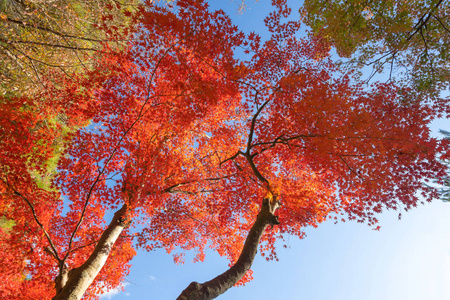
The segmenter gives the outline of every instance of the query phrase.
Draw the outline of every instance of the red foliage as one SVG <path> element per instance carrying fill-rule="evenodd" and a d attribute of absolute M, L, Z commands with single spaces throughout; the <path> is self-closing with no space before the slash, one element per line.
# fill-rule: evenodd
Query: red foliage
<path fill-rule="evenodd" d="M 11 232 L 0 240 L 0 251 L 7 252 L 14 248 L 14 255 L 5 256 L 0 272 L 6 279 L 0 281 L 0 289 L 6 292 L 25 287 L 30 299 L 50 298 L 54 293 L 52 281 L 58 273 L 58 265 L 47 249 L 52 247 L 70 268 L 78 267 L 88 258 L 105 227 L 105 217 L 126 203 L 133 223 L 117 241 L 109 260 L 85 296 L 91 300 L 105 288 L 116 287 L 127 273 L 135 245 L 146 248 L 165 247 L 167 251 L 196 249 L 198 260 L 203 261 L 206 244 L 234 262 L 238 257 L 247 233 L 256 217 L 262 199 L 267 193 L 278 193 L 283 205 L 278 211 L 281 225 L 266 232 L 261 249 L 269 258 L 275 255 L 274 242 L 288 234 L 303 237 L 302 228 L 317 225 L 333 213 L 376 224 L 375 214 L 385 209 L 412 208 L 423 199 L 429 201 L 436 196 L 435 191 L 422 184 L 424 180 L 444 176 L 444 168 L 436 159 L 436 154 L 444 149 L 444 143 L 430 138 L 427 126 L 435 112 L 423 104 L 405 104 L 400 99 L 398 90 L 393 84 L 376 84 L 367 89 L 341 74 L 327 57 L 328 46 L 319 40 L 297 38 L 298 22 L 281 23 L 289 11 L 283 1 L 273 1 L 277 8 L 265 21 L 273 36 L 261 45 L 258 34 L 246 36 L 235 27 L 223 12 L 210 12 L 204 1 L 177 1 L 177 10 L 150 4 L 136 16 L 135 38 L 126 50 L 104 54 L 91 72 L 69 78 L 60 75 L 49 78 L 50 86 L 34 101 L 25 99 L 1 100 L 0 184 L 1 194 L 0 213 L 16 223 Z M 44 173 L 45 161 L 52 156 L 55 130 L 35 129 L 38 123 L 56 113 L 67 115 L 72 125 L 90 124 L 70 135 L 70 144 L 60 160 L 52 192 L 37 187 L 31 171 Z M 243 47 L 252 57 L 248 60 L 238 60 L 234 53 Z"/>

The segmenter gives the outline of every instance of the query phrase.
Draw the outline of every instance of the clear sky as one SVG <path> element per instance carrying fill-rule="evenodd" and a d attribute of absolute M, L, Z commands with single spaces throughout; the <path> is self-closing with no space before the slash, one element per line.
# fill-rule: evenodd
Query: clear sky
<path fill-rule="evenodd" d="M 243 287 L 234 287 L 218 298 L 222 300 L 250 299 L 278 299 L 293 300 L 297 299 L 322 300 L 439 300 L 450 299 L 450 204 L 437 201 L 420 207 L 403 215 L 402 220 L 398 222 L 397 213 L 384 213 L 380 219 L 382 228 L 378 233 L 367 226 L 351 222 L 336 224 L 329 222 L 321 224 L 317 229 L 307 229 L 307 237 L 302 240 L 292 238 L 289 249 L 279 248 L 279 261 L 266 262 L 261 256 L 257 255 L 253 266 L 254 280 Z M 155 251 L 149 253 L 139 252 L 134 260 L 130 275 L 125 282 L 126 291 L 105 299 L 124 300 L 135 299 L 174 300 L 191 281 L 203 282 L 211 279 L 227 269 L 227 261 L 211 251 L 203 263 L 190 263 L 188 254 L 185 265 L 174 265 L 171 256 L 161 251 Z"/>
<path fill-rule="evenodd" d="M 388 211 L 379 216 L 381 231 L 375 231 L 366 225 L 351 222 L 341 223 L 325 222 L 316 229 L 306 228 L 307 236 L 302 240 L 293 237 L 289 242 L 289 249 L 278 248 L 279 262 L 267 261 L 257 254 L 253 267 L 254 280 L 243 287 L 234 287 L 218 298 L 222 300 L 251 299 L 263 300 L 269 299 L 348 300 L 443 300 L 450 299 L 450 203 L 436 201 L 419 207 L 407 213 L 403 212 L 402 219 L 398 221 L 398 212 Z M 185 265 L 174 265 L 172 256 L 161 250 L 148 253 L 140 251 L 132 262 L 133 266 L 124 284 L 125 292 L 113 291 L 101 298 L 119 300 L 141 299 L 168 300 L 175 299 L 191 281 L 205 282 L 227 270 L 228 261 L 211 252 L 207 253 L 206 260 L 202 263 L 190 263 L 192 256 L 187 252 Z M 209 1 L 214 8 L 222 8 L 229 14 L 240 28 L 247 32 L 253 31 L 260 32 L 264 30 L 262 20 L 270 8 L 268 0 L 256 3 L 252 0 L 247 0 L 249 8 L 240 15 L 236 11 L 238 6 L 235 2 L 226 0 Z M 437 136 L 438 129 L 450 130 L 450 122 L 441 120 L 433 124 L 432 129 Z M 301 1 L 291 1 L 294 14 Z"/>

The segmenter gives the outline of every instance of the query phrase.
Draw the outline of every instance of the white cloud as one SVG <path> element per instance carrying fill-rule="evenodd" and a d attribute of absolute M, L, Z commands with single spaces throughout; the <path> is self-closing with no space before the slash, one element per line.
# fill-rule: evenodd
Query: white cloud
<path fill-rule="evenodd" d="M 130 284 L 126 282 L 116 288 L 104 293 L 101 296 L 100 294 L 100 299 L 111 299 L 116 295 L 122 292 L 122 289 L 120 288 L 124 287 L 124 288 Z M 127 293 L 125 294 L 128 296 L 131 294 Z"/>
<path fill-rule="evenodd" d="M 154 280 L 157 278 L 154 276 L 150 275 L 149 278 L 150 280 Z"/>

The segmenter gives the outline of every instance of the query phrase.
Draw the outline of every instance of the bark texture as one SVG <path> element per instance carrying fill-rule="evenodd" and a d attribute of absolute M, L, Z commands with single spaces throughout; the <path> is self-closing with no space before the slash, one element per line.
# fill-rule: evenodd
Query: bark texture
<path fill-rule="evenodd" d="M 56 284 L 57 292 L 56 296 L 51 299 L 54 300 L 77 300 L 81 299 L 87 289 L 93 281 L 104 265 L 108 257 L 115 242 L 123 230 L 126 226 L 125 218 L 126 210 L 127 210 L 125 204 L 121 209 L 116 212 L 111 222 L 100 238 L 100 239 L 93 252 L 83 265 L 77 268 L 70 270 L 63 280 L 61 280 Z"/>
<path fill-rule="evenodd" d="M 248 234 L 242 251 L 236 263 L 226 271 L 213 279 L 202 284 L 193 281 L 178 297 L 177 300 L 204 300 L 213 299 L 224 293 L 241 279 L 250 268 L 256 254 L 260 239 L 268 225 L 275 225 L 279 224 L 277 216 L 274 215 L 275 210 L 278 208 L 279 204 L 278 200 L 263 199 L 263 204 L 255 222 Z"/>

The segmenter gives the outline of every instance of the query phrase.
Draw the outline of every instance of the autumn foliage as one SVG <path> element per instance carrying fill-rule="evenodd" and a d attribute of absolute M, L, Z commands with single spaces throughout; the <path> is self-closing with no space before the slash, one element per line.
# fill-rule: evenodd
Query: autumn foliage
<path fill-rule="evenodd" d="M 305 0 L 300 11 L 302 21 L 311 27 L 314 34 L 326 39 L 335 47 L 336 51 L 341 57 L 345 57 L 346 65 L 351 69 L 363 69 L 371 66 L 371 75 L 366 71 L 363 77 L 369 78 L 375 74 L 385 72 L 390 79 L 428 97 L 437 99 L 443 96 L 441 90 L 447 90 L 450 77 L 449 68 L 449 54 L 447 50 L 449 46 L 449 5 L 447 1 L 439 0 L 371 1 L 362 1 L 354 0 L 344 1 Z"/>
<path fill-rule="evenodd" d="M 264 42 L 257 33 L 243 34 L 222 11 L 211 12 L 204 1 L 180 0 L 173 5 L 153 5 L 151 0 L 132 17 L 134 37 L 127 49 L 117 50 L 104 46 L 104 53 L 92 70 L 67 77 L 56 71 L 47 75 L 44 89 L 33 98 L 1 99 L 0 142 L 0 211 L 3 217 L 14 221 L 14 227 L 1 235 L 0 295 L 9 299 L 50 299 L 57 293 L 54 280 L 67 272 L 70 280 L 80 270 L 84 270 L 96 254 L 109 258 L 85 293 L 84 299 L 96 299 L 101 292 L 118 286 L 127 274 L 136 246 L 149 250 L 162 246 L 182 261 L 182 252 L 193 249 L 197 254 L 195 259 L 202 262 L 206 245 L 234 262 L 238 259 L 247 235 L 259 212 L 263 198 L 282 202 L 276 212 L 280 225 L 267 229 L 261 239 L 260 252 L 269 259 L 276 257 L 275 242 L 289 235 L 302 237 L 305 226 L 316 226 L 331 216 L 365 222 L 376 227 L 376 214 L 385 209 L 410 209 L 422 201 L 430 201 L 437 196 L 436 191 L 424 185 L 424 181 L 445 176 L 444 167 L 437 159 L 437 154 L 445 150 L 446 142 L 430 138 L 427 126 L 437 113 L 436 107 L 420 101 L 407 101 L 412 97 L 392 84 L 376 83 L 369 87 L 355 82 L 351 74 L 342 74 L 328 56 L 329 44 L 317 38 L 298 38 L 299 22 L 284 21 L 291 11 L 283 1 L 273 1 L 274 11 L 265 20 L 271 36 Z M 51 176 L 51 185 L 41 186 L 38 179 L 46 176 L 48 160 L 55 155 L 55 144 L 64 151 L 58 161 L 57 174 Z M 119 226 L 119 235 L 105 252 L 96 252 L 109 229 Z M 71 130 L 61 137 L 59 122 L 49 127 L 44 121 L 64 115 Z M 249 271 L 240 283 L 252 279 Z M 109 223 L 113 212 L 115 222 Z"/>

